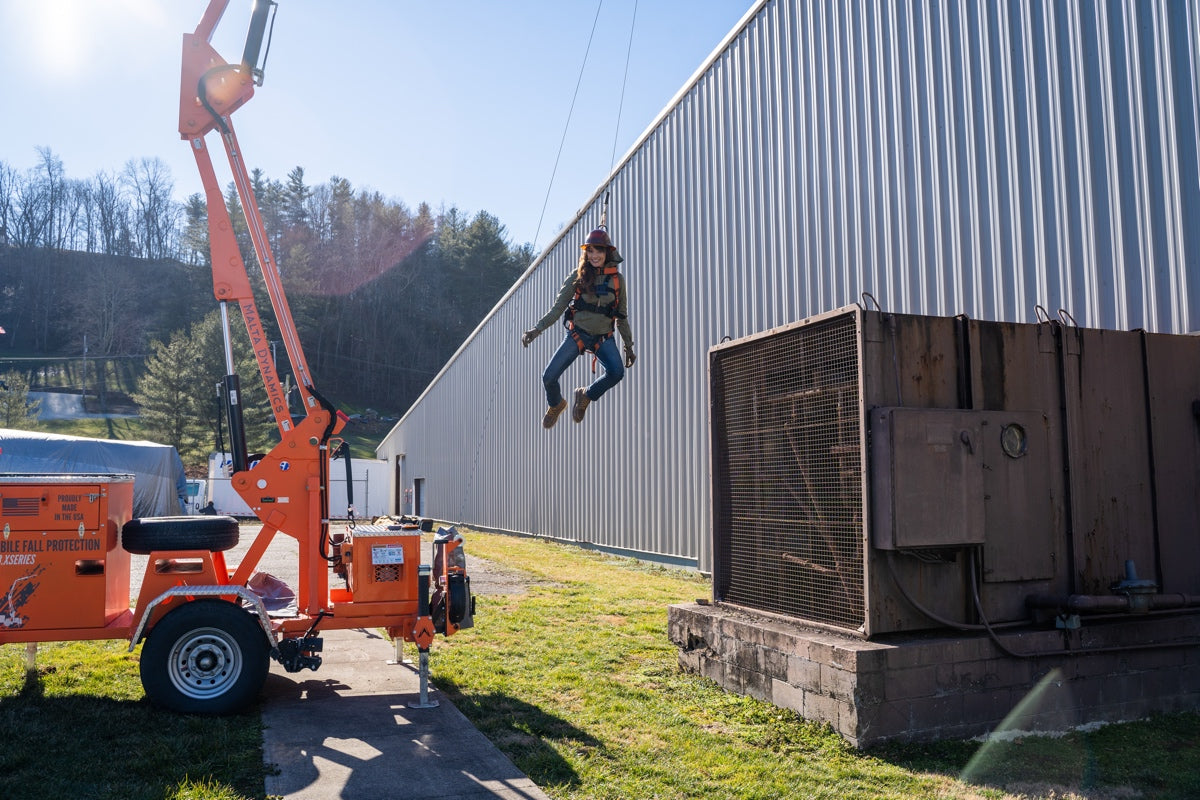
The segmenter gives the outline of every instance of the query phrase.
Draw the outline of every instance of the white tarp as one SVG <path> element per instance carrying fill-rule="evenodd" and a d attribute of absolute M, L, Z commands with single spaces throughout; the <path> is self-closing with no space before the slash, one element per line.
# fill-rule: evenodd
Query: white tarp
<path fill-rule="evenodd" d="M 133 513 L 135 517 L 174 516 L 184 513 L 187 499 L 187 483 L 181 458 L 173 446 L 144 441 L 106 440 L 0 428 L 0 473 L 43 474 L 132 474 L 134 478 Z"/>
<path fill-rule="evenodd" d="M 351 459 L 353 499 L 356 519 L 369 519 L 391 513 L 390 504 L 390 476 L 389 461 L 374 459 Z M 208 478 L 205 487 L 207 501 L 212 501 L 214 513 L 239 517 L 254 517 L 250 508 L 231 485 L 232 465 L 231 455 L 224 453 L 212 453 L 209 457 Z M 347 518 L 347 500 L 345 464 L 340 458 L 331 464 L 329 487 L 330 517 L 337 519 Z"/>

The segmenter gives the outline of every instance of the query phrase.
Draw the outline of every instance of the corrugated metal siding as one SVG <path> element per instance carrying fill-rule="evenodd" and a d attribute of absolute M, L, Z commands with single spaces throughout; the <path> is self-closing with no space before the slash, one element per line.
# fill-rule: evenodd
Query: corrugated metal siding
<path fill-rule="evenodd" d="M 1200 329 L 1200 84 L 1200 16 L 1195 2 L 790 2 L 759 2 L 721 49 L 650 128 L 572 223 L 481 326 L 379 448 L 382 458 L 405 452 L 403 485 L 425 477 L 426 514 L 497 528 L 710 564 L 706 350 L 726 336 L 736 338 L 872 297 L 886 310 L 1018 322 L 1035 322 L 1042 310 L 1086 326 L 1182 333 Z M 578 256 L 578 243 L 597 222 L 605 187 L 611 187 L 610 230 L 623 253 L 639 360 L 622 384 L 590 409 L 582 426 L 564 418 L 553 431 L 543 431 L 540 373 L 561 336 L 556 327 L 523 351 L 519 333 L 542 315 Z M 590 361 L 580 360 L 564 377 L 564 390 L 588 382 Z"/>

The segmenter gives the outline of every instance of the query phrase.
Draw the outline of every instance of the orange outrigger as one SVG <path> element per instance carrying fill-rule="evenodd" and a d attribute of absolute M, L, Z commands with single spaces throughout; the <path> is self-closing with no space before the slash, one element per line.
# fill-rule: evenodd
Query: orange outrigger
<path fill-rule="evenodd" d="M 460 536 L 441 531 L 434 540 L 431 564 L 420 564 L 422 529 L 431 530 L 430 522 L 404 518 L 399 525 L 330 525 L 328 486 L 330 469 L 347 417 L 315 390 L 230 116 L 251 98 L 263 75 L 257 63 L 273 2 L 256 0 L 241 63 L 227 64 L 209 43 L 229 0 L 211 0 L 194 33 L 184 34 L 178 130 L 193 152 L 205 188 L 215 298 L 219 303 L 228 373 L 223 384 L 235 463 L 232 484 L 263 525 L 239 564 L 227 565 L 224 552 L 238 543 L 238 522 L 230 517 L 132 518 L 132 476 L 119 475 L 0 475 L 0 593 L 0 643 L 129 638 L 131 649 L 142 641 L 141 676 L 148 698 L 160 706 L 187 713 L 228 713 L 244 707 L 259 693 L 272 657 L 290 672 L 320 667 L 322 643 L 317 629 L 376 627 L 419 648 L 423 705 L 428 673 L 428 651 L 437 632 L 447 636 L 473 623 L 473 605 Z M 295 421 L 288 406 L 206 144 L 206 134 L 216 131 L 223 142 L 274 315 L 297 383 L 304 415 Z M 282 440 L 269 453 L 251 460 L 247 451 L 229 328 L 229 304 L 241 312 Z M 298 540 L 299 573 L 295 612 L 269 612 L 250 581 L 273 538 L 280 533 Z M 149 556 L 137 603 L 130 605 L 130 553 Z M 344 580 L 344 588 L 330 587 L 331 574 Z"/>

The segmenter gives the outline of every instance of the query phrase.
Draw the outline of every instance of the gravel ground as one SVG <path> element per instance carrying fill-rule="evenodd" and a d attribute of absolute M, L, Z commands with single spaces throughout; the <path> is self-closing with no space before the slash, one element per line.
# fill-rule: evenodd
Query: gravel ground
<path fill-rule="evenodd" d="M 471 592 L 476 595 L 523 594 L 530 585 L 540 581 L 533 576 L 472 555 L 469 537 L 466 544 L 468 574 L 471 581 Z M 277 534 L 271 542 L 258 565 L 258 571 L 265 572 L 281 580 L 294 590 L 298 590 L 298 542 L 290 536 Z M 240 525 L 239 544 L 225 552 L 227 567 L 232 570 L 239 564 L 261 528 L 259 523 L 247 523 Z M 131 596 L 136 601 L 148 556 L 132 555 L 131 560 Z M 422 560 L 430 558 L 430 546 L 425 542 L 422 546 Z M 331 575 L 331 586 L 343 586 L 340 578 Z"/>

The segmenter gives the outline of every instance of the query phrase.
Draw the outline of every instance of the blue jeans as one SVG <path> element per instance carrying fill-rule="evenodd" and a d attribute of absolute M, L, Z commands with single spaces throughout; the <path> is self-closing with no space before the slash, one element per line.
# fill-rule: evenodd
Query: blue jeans
<path fill-rule="evenodd" d="M 581 352 L 574 338 L 568 333 L 543 372 L 543 378 L 548 406 L 554 407 L 563 400 L 559 379 L 563 372 L 581 355 L 591 356 L 591 351 Z M 588 397 L 593 401 L 597 400 L 624 377 L 625 369 L 623 360 L 619 354 L 614 335 L 604 340 L 595 354 L 604 369 L 604 374 L 593 381 L 587 390 Z M 581 333 L 588 345 L 595 340 Z"/>

